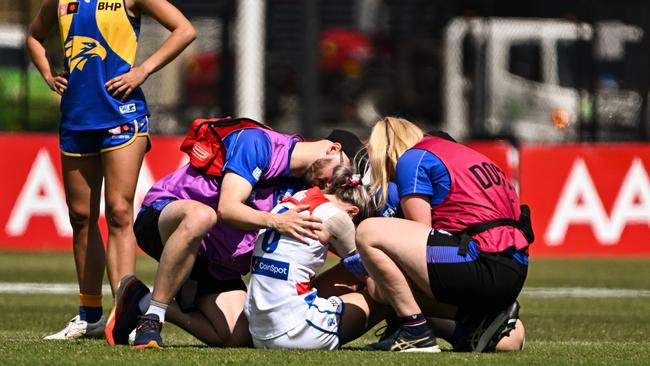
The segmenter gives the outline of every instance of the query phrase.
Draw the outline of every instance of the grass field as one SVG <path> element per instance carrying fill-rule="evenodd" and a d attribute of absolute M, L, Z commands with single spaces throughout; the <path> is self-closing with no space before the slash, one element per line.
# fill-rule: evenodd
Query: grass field
<path fill-rule="evenodd" d="M 278 351 L 243 349 L 222 349 L 208 348 L 171 324 L 166 323 L 163 335 L 168 346 L 165 350 L 133 350 L 127 347 L 109 348 L 103 341 L 47 342 L 40 340 L 43 336 L 60 329 L 77 311 L 78 297 L 74 294 L 17 294 L 4 285 L 11 283 L 75 284 L 76 279 L 71 255 L 62 253 L 30 254 L 0 252 L 0 362 L 5 365 L 34 364 L 120 365 L 125 364 L 155 365 L 162 364 L 211 364 L 285 365 L 332 364 L 365 365 L 389 364 L 494 365 L 563 364 L 578 365 L 650 365 L 650 260 L 535 260 L 531 262 L 528 280 L 519 302 L 522 306 L 521 317 L 526 326 L 527 337 L 526 350 L 517 353 L 477 354 L 445 352 L 438 354 L 393 354 L 361 352 L 358 348 L 374 340 L 373 331 L 345 347 L 343 351 Z M 138 262 L 138 275 L 151 285 L 156 263 L 142 256 Z M 110 310 L 110 296 L 104 295 L 105 311 Z"/>

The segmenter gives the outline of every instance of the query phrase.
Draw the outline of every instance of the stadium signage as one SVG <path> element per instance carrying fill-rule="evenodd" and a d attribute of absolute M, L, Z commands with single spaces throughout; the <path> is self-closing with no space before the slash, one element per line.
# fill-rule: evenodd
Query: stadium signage
<path fill-rule="evenodd" d="M 6 135 L 0 134 L 0 154 L 4 157 L 0 161 L 0 166 L 5 173 L 0 188 L 2 199 L 0 203 L 0 249 L 23 250 L 70 250 L 72 231 L 69 220 L 60 170 L 60 156 L 57 135 L 29 134 Z M 177 149 L 182 139 L 175 137 L 159 137 L 154 139 L 153 146 L 154 153 L 147 154 L 140 173 L 138 185 L 136 189 L 135 207 L 136 213 L 146 192 L 155 181 L 187 161 L 185 155 Z M 100 221 L 103 237 L 106 238 L 105 220 L 103 216 Z M 102 193 L 101 213 L 104 211 L 103 191 Z"/>
<path fill-rule="evenodd" d="M 531 205 L 533 225 L 538 238 L 531 248 L 533 254 L 564 255 L 625 255 L 629 256 L 650 255 L 650 180 L 647 173 L 650 168 L 650 145 L 626 143 L 622 144 L 523 146 L 520 151 L 520 180 L 522 201 Z"/>
<path fill-rule="evenodd" d="M 632 161 L 614 201 L 610 216 L 606 211 L 599 194 L 583 158 L 576 159 L 564 186 L 546 231 L 545 240 L 549 246 L 555 246 L 562 245 L 567 231 L 571 225 L 589 225 L 600 245 L 616 245 L 620 239 L 624 228 L 628 225 L 633 224 L 650 225 L 650 182 L 642 161 L 636 156 Z"/>

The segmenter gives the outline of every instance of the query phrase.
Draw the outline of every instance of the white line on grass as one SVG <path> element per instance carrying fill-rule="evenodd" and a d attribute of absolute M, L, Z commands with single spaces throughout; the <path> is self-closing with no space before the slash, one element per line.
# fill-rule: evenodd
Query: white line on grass
<path fill-rule="evenodd" d="M 578 287 L 556 288 L 530 287 L 523 289 L 521 296 L 525 298 L 629 298 L 650 297 L 650 290 L 621 289 L 599 288 L 586 288 Z M 78 285 L 71 283 L 55 283 L 51 284 L 41 283 L 20 283 L 0 282 L 0 293 L 13 294 L 78 294 Z M 106 285 L 101 289 L 104 294 L 110 294 L 110 287 Z"/>
<path fill-rule="evenodd" d="M 75 294 L 79 293 L 79 288 L 77 284 L 69 283 L 18 283 L 0 282 L 0 293 L 23 294 Z M 102 287 L 102 292 L 105 294 L 110 294 L 111 292 L 110 288 L 107 284 Z"/>
<path fill-rule="evenodd" d="M 565 288 L 536 288 L 532 287 L 523 289 L 521 295 L 527 298 L 627 298 L 650 297 L 650 290 L 623 289 L 607 288 L 585 288 L 581 287 Z"/>

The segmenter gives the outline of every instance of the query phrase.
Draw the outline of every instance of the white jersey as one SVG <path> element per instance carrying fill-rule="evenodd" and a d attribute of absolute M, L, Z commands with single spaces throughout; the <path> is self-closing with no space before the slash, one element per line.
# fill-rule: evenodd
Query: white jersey
<path fill-rule="evenodd" d="M 249 329 L 253 337 L 262 340 L 274 338 L 287 332 L 304 322 L 309 309 L 317 295 L 317 290 L 311 287 L 311 281 L 323 265 L 328 254 L 328 246 L 321 244 L 319 240 L 310 239 L 308 245 L 291 237 L 282 235 L 271 229 L 262 229 L 259 234 L 253 253 L 251 268 L 251 275 L 247 293 L 247 300 L 244 311 L 249 321 Z M 341 211 L 316 188 L 294 194 L 292 202 L 284 202 L 276 206 L 272 212 L 281 213 L 296 206 L 298 202 L 310 205 L 310 209 L 302 212 L 321 218 L 324 222 Z"/>

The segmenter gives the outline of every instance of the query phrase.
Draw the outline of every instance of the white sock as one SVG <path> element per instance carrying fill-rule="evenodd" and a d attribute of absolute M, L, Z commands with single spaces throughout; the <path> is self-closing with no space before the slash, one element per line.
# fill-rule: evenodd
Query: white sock
<path fill-rule="evenodd" d="M 138 304 L 141 314 L 145 314 L 149 308 L 151 300 L 152 295 L 151 291 L 141 298 Z"/>
<path fill-rule="evenodd" d="M 150 314 L 156 314 L 159 318 L 159 322 L 164 322 L 165 318 L 165 315 L 168 305 L 152 300 L 151 299 L 150 304 L 150 305 L 145 315 Z"/>

